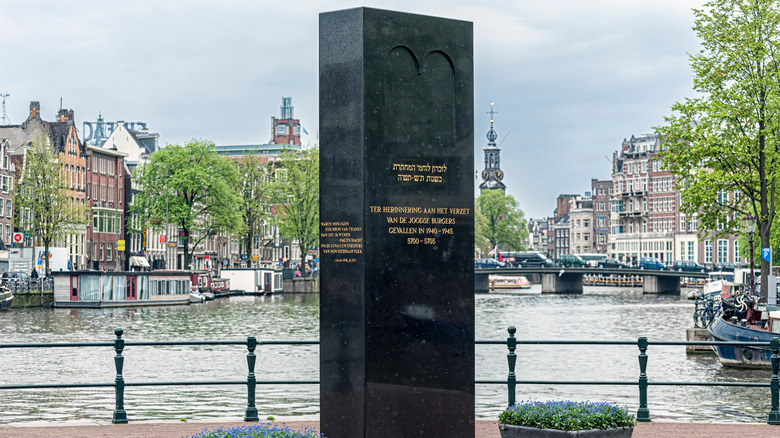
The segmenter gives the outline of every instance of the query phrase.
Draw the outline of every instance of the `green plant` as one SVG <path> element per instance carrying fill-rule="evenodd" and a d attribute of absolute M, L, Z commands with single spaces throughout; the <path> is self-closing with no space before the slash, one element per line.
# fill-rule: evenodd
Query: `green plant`
<path fill-rule="evenodd" d="M 551 429 L 569 431 L 589 430 L 600 429 L 604 430 L 622 427 L 633 427 L 637 424 L 635 417 L 627 412 L 627 408 L 604 402 L 547 401 L 543 402 L 529 400 L 513 405 L 500 414 L 498 419 L 501 425 L 513 425 L 544 429 Z"/>
<path fill-rule="evenodd" d="M 241 427 L 236 427 L 224 429 L 223 427 L 209 429 L 205 427 L 204 431 L 186 438 L 327 438 L 320 434 L 313 429 L 307 428 L 299 431 L 293 430 L 286 426 L 278 425 L 271 423 L 262 423 L 259 424 Z"/>

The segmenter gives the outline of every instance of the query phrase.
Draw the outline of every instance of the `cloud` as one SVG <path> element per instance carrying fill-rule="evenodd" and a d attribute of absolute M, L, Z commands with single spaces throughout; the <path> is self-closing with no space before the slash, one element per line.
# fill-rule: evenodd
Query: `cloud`
<path fill-rule="evenodd" d="M 208 1 L 58 2 L 10 2 L 1 0 L 0 28 L 4 36 L 4 58 L 13 64 L 0 70 L 0 92 L 11 93 L 6 105 L 13 123 L 25 120 L 30 100 L 40 100 L 43 116 L 53 119 L 62 97 L 64 107 L 74 109 L 78 122 L 95 119 L 100 111 L 107 120 L 145 121 L 161 135 L 161 142 L 179 143 L 192 138 L 210 139 L 220 144 L 260 143 L 270 139 L 270 117 L 278 114 L 282 96 L 292 96 L 296 115 L 315 140 L 318 120 L 318 16 L 320 12 L 355 7 L 344 0 L 267 2 L 229 0 L 217 3 Z M 517 197 L 529 217 L 552 215 L 556 194 L 588 191 L 591 177 L 607 178 L 610 168 L 603 157 L 615 151 L 624 137 L 648 132 L 663 119 L 672 103 L 690 94 L 691 77 L 686 54 L 698 50 L 690 7 L 700 7 L 701 1 L 599 1 L 561 0 L 550 2 L 497 0 L 493 1 L 365 1 L 366 6 L 466 20 L 474 22 L 475 106 L 475 165 L 481 170 L 489 101 L 496 101 L 496 122 L 508 190 Z"/>

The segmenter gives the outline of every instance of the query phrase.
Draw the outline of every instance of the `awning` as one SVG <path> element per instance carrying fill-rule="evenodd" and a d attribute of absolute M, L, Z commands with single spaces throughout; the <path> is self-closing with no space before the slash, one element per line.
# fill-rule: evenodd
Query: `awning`
<path fill-rule="evenodd" d="M 129 262 L 131 266 L 150 267 L 150 265 L 146 258 L 141 256 L 131 256 Z"/>

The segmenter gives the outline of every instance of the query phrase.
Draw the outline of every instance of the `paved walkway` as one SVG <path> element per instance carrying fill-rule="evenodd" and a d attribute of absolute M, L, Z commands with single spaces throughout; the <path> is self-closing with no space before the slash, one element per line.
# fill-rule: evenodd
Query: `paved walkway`
<path fill-rule="evenodd" d="M 253 424 L 232 420 L 221 422 L 135 422 L 124 425 L 100 424 L 91 424 L 63 426 L 54 424 L 16 427 L 0 426 L 0 438 L 14 437 L 29 438 L 71 437 L 78 438 L 178 438 L 202 432 L 204 428 L 244 426 Z M 754 438 L 780 437 L 780 426 L 770 426 L 763 424 L 701 423 L 682 423 L 652 422 L 650 423 L 641 423 L 634 429 L 633 438 L 664 438 L 668 437 L 707 438 L 725 437 Z M 476 424 L 476 438 L 500 438 L 497 424 L 491 420 L 478 420 Z M 320 424 L 316 421 L 278 421 L 294 429 L 301 429 L 306 427 L 317 428 Z"/>

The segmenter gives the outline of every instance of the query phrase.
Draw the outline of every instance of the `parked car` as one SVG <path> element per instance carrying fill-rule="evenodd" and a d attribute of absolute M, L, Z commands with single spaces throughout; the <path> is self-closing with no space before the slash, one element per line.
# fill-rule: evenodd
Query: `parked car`
<path fill-rule="evenodd" d="M 488 269 L 501 268 L 506 267 L 506 263 L 490 258 L 485 258 L 481 259 L 475 259 L 475 269 Z"/>
<path fill-rule="evenodd" d="M 587 265 L 592 267 L 596 267 L 600 266 L 600 262 L 608 258 L 606 254 L 590 253 L 586 253 L 584 254 L 578 254 L 578 256 L 584 260 L 587 264 Z"/>
<path fill-rule="evenodd" d="M 524 253 L 519 253 L 515 254 L 514 266 L 519 267 L 553 267 L 554 263 L 548 258 L 540 252 L 526 252 Z"/>
<path fill-rule="evenodd" d="M 639 269 L 651 269 L 662 270 L 666 269 L 666 265 L 655 257 L 641 257 L 639 265 Z"/>
<path fill-rule="evenodd" d="M 695 261 L 689 260 L 682 261 L 676 261 L 673 263 L 672 270 L 678 271 L 695 272 L 706 272 L 707 270 L 705 266 L 700 264 Z"/>
<path fill-rule="evenodd" d="M 620 269 L 629 268 L 629 265 L 627 263 L 611 258 L 607 257 L 599 262 L 598 267 L 602 268 L 613 269 Z"/>
<path fill-rule="evenodd" d="M 568 267 L 586 267 L 588 266 L 587 262 L 577 255 L 571 254 L 564 254 L 560 256 L 560 262 L 561 266 Z"/>
<path fill-rule="evenodd" d="M 736 267 L 734 263 L 726 262 L 722 262 L 720 263 L 716 263 L 713 267 L 713 271 L 720 272 L 734 272 L 735 268 Z"/>
<path fill-rule="evenodd" d="M 0 278 L 0 285 L 5 285 L 15 283 L 27 283 L 31 277 L 26 272 L 16 271 L 14 272 L 4 272 Z"/>

